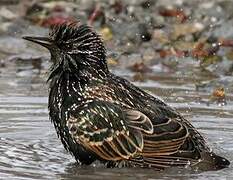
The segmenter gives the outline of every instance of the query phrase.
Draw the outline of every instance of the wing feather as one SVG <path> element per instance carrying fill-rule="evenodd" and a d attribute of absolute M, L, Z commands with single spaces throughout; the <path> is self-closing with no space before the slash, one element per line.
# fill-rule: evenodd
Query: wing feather
<path fill-rule="evenodd" d="M 179 117 L 161 116 L 151 115 L 141 111 L 133 109 L 125 109 L 111 103 L 105 102 L 94 102 L 96 103 L 91 103 L 79 112 L 71 113 L 67 122 L 67 126 L 71 135 L 75 140 L 75 141 L 94 153 L 102 159 L 116 162 L 124 160 L 128 160 L 137 165 L 144 166 L 149 166 L 155 169 L 163 169 L 172 166 L 183 166 L 190 163 L 195 164 L 199 157 L 199 153 L 191 137 L 189 127 L 185 125 Z M 198 158 L 193 158 L 193 155 Z"/>
<path fill-rule="evenodd" d="M 142 152 L 144 146 L 143 137 L 143 133 L 153 133 L 153 126 L 150 120 L 147 116 L 140 112 L 135 110 L 129 110 L 125 109 L 123 110 L 117 106 L 110 103 L 104 102 L 94 102 L 96 103 L 91 103 L 84 109 L 79 112 L 71 112 L 67 121 L 67 127 L 70 133 L 75 140 L 75 141 L 98 155 L 103 159 L 113 161 L 132 158 L 136 154 L 139 152 Z"/>

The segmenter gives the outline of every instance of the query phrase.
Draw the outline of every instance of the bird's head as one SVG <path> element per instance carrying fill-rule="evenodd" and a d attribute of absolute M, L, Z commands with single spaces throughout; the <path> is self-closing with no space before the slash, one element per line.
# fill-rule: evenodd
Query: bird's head
<path fill-rule="evenodd" d="M 51 55 L 51 59 L 53 62 L 53 68 L 60 68 L 64 70 L 69 70 L 67 71 L 89 68 L 107 70 L 105 48 L 103 44 L 102 40 L 98 34 L 90 27 L 86 25 L 81 25 L 76 22 L 67 24 L 66 23 L 52 27 L 48 37 L 36 37 L 28 36 L 22 37 L 25 39 L 35 43 L 39 44 L 44 47 L 45 47 L 50 51 Z"/>

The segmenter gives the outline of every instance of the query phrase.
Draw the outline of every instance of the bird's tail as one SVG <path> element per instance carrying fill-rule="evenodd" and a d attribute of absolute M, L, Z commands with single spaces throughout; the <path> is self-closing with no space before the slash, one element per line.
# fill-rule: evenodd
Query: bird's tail
<path fill-rule="evenodd" d="M 228 167 L 230 164 L 230 163 L 227 159 L 217 155 L 213 153 L 212 152 L 215 166 L 216 169 L 220 169 Z"/>
<path fill-rule="evenodd" d="M 214 153 L 213 152 L 209 153 L 210 152 L 206 153 L 207 152 L 203 153 L 202 158 L 203 156 L 203 160 L 199 163 L 197 165 L 198 169 L 201 170 L 219 170 L 227 167 L 231 164 L 230 163 L 227 159 L 217 155 Z"/>

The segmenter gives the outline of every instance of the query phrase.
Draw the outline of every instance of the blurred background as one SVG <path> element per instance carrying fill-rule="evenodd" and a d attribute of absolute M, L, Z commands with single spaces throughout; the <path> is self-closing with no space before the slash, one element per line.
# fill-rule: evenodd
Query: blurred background
<path fill-rule="evenodd" d="M 106 169 L 97 163 L 88 167 L 80 167 L 74 160 L 63 148 L 55 133 L 53 126 L 49 121 L 47 107 L 48 85 L 46 84 L 47 72 L 50 66 L 50 53 L 45 49 L 20 38 L 24 35 L 48 35 L 50 26 L 76 20 L 91 26 L 102 36 L 107 50 L 107 62 L 112 72 L 129 80 L 154 95 L 160 96 L 168 103 L 176 108 L 190 120 L 206 138 L 212 148 L 219 154 L 233 161 L 233 145 L 232 141 L 233 133 L 233 47 L 233 0 L 195 0 L 191 1 L 185 0 L 101 0 L 97 1 L 85 0 L 62 1 L 44 0 L 0 0 L 0 153 L 0 177 L 4 179 L 70 179 L 74 178 L 85 179 L 117 179 L 121 178 L 128 179 L 184 179 L 233 179 L 233 167 L 216 172 L 192 172 L 179 169 L 166 171 L 161 173 L 152 170 L 128 169 Z"/>

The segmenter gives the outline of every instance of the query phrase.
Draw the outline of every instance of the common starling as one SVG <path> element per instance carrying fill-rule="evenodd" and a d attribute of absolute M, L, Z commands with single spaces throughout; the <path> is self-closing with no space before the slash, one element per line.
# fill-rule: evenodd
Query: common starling
<path fill-rule="evenodd" d="M 226 167 L 231 163 L 228 160 L 213 153 L 207 145 L 202 135 L 178 112 L 160 99 L 151 95 L 122 78 L 111 73 L 108 69 L 106 61 L 106 51 L 101 38 L 91 27 L 74 22 L 75 23 L 66 23 L 53 27 L 48 37 L 36 37 L 26 36 L 25 39 L 41 45 L 45 47 L 50 51 L 52 64 L 48 80 L 50 85 L 49 92 L 49 115 L 51 120 L 54 124 L 56 131 L 62 142 L 66 150 L 70 152 L 80 164 L 90 164 L 96 160 L 102 161 L 107 167 L 134 166 L 153 168 L 157 170 L 161 170 L 173 166 L 183 166 L 198 167 L 199 169 L 208 170 L 220 169 Z"/>

